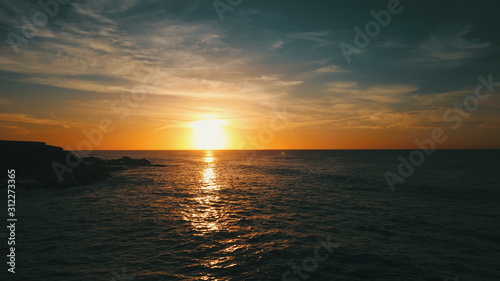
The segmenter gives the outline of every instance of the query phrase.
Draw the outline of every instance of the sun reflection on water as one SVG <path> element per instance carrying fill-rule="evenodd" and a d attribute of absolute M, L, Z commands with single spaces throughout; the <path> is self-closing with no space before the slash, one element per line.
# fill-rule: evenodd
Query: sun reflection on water
<path fill-rule="evenodd" d="M 190 222 L 194 229 L 202 235 L 212 232 L 221 230 L 224 225 L 225 212 L 218 193 L 221 187 L 217 178 L 217 169 L 216 160 L 211 151 L 207 151 L 203 159 L 200 174 L 199 183 L 192 192 L 194 193 L 193 204 L 189 204 L 184 213 L 184 219 Z"/>
<path fill-rule="evenodd" d="M 214 153 L 208 151 L 201 157 L 197 171 L 193 171 L 195 176 L 194 183 L 189 189 L 190 197 L 187 204 L 183 204 L 183 217 L 191 226 L 191 233 L 197 236 L 209 236 L 221 232 L 235 230 L 234 219 L 231 218 L 230 214 L 234 214 L 235 210 L 228 201 L 224 199 L 222 191 L 229 186 L 223 173 L 221 161 Z M 204 276 L 200 276 L 200 280 L 226 280 L 224 279 L 219 279 L 210 273 L 214 270 L 219 270 L 234 267 L 238 265 L 235 261 L 235 253 L 246 245 L 237 245 L 234 240 L 225 241 L 226 248 L 219 250 L 215 255 L 201 256 L 197 259 L 198 265 L 202 266 L 207 270 L 204 274 Z"/>
<path fill-rule="evenodd" d="M 207 152 L 206 156 L 204 158 L 204 162 L 207 163 L 211 163 L 215 161 L 215 158 L 213 157 L 211 152 Z"/>
<path fill-rule="evenodd" d="M 215 168 L 213 167 L 205 167 L 203 171 L 202 172 L 202 180 L 203 186 L 202 184 L 202 189 L 219 189 L 219 187 L 216 180 L 216 175 Z"/>

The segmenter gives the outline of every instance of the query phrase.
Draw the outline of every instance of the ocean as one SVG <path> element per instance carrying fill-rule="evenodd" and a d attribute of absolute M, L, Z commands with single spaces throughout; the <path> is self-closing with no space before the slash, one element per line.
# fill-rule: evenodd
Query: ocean
<path fill-rule="evenodd" d="M 138 167 L 112 173 L 112 178 L 91 185 L 62 189 L 25 190 L 18 186 L 16 194 L 16 274 L 7 273 L 5 264 L 0 280 L 51 281 L 104 280 L 108 281 L 145 280 L 353 280 L 407 281 L 430 280 L 500 280 L 500 177 L 500 150 L 439 150 L 429 157 L 402 183 L 391 190 L 384 176 L 385 171 L 398 172 L 399 156 L 408 157 L 410 150 L 360 150 L 354 151 L 332 150 L 286 151 L 271 150 L 254 152 L 236 151 L 96 151 L 93 155 L 106 159 L 123 157 L 143 158 L 164 166 Z M 7 253 L 6 234 L 2 238 L 2 254 Z"/>

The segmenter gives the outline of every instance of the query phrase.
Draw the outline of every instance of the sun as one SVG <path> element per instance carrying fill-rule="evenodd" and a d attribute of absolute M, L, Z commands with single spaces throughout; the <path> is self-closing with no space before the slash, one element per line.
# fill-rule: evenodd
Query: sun
<path fill-rule="evenodd" d="M 194 132 L 192 139 L 192 146 L 194 149 L 205 150 L 210 150 L 225 149 L 227 145 L 227 137 L 223 127 L 226 125 L 226 121 L 219 119 L 209 119 L 205 120 L 201 120 L 195 121 L 190 123 L 189 126 Z"/>

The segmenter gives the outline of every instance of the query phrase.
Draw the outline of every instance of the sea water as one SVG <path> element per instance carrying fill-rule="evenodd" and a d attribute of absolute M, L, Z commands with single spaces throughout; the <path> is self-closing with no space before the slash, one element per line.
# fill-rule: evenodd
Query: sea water
<path fill-rule="evenodd" d="M 5 261 L 0 280 L 48 280 L 52 281 L 101 280 L 344 280 L 416 281 L 421 280 L 500 280 L 499 254 L 500 250 L 499 150 L 453 150 L 437 151 L 416 168 L 414 173 L 392 191 L 383 174 L 388 171 L 398 174 L 399 156 L 407 157 L 411 151 L 388 150 L 384 151 L 274 151 L 97 151 L 94 155 L 106 159 L 123 157 L 144 158 L 163 166 L 139 167 L 113 173 L 112 178 L 95 184 L 64 189 L 17 190 L 16 259 L 16 275 L 8 273 Z M 2 239 L 2 252 L 6 261 L 7 246 L 5 234 Z"/>

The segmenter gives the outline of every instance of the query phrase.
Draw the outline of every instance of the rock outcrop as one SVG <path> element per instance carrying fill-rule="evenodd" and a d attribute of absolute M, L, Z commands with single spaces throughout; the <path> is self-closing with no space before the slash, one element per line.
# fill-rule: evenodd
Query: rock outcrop
<path fill-rule="evenodd" d="M 110 172 L 115 171 L 125 170 L 124 166 L 154 166 L 146 159 L 133 159 L 126 156 L 119 159 L 103 160 L 97 157 L 89 157 L 81 158 L 69 151 L 66 151 L 59 147 L 51 146 L 41 142 L 17 141 L 0 141 L 0 178 L 3 179 L 7 177 L 7 170 L 16 169 L 17 186 L 27 188 L 63 188 L 94 183 L 111 177 Z M 2 180 L 0 187 L 8 181 Z"/>
<path fill-rule="evenodd" d="M 77 156 L 71 152 L 62 150 L 62 148 L 48 145 L 42 142 L 12 141 L 0 141 L 0 145 L 1 171 L 7 171 L 7 169 L 15 169 L 18 181 L 17 186 L 28 188 L 62 188 L 87 184 L 106 179 L 111 176 L 107 171 L 97 168 L 93 165 L 87 165 Z M 1 178 L 5 177 L 6 172 L 0 175 Z"/>
<path fill-rule="evenodd" d="M 133 166 L 152 166 L 151 162 L 149 160 L 145 159 L 133 159 L 127 156 L 125 156 L 119 159 L 114 159 L 106 161 L 106 165 L 114 165 Z"/>

